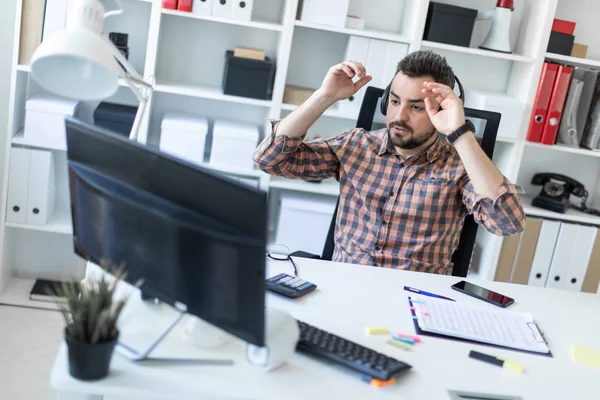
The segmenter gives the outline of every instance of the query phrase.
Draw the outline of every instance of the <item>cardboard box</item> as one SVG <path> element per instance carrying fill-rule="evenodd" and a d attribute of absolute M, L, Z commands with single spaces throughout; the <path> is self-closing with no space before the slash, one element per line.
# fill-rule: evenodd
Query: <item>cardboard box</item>
<path fill-rule="evenodd" d="M 588 49 L 588 47 L 589 46 L 578 43 L 574 43 L 573 48 L 571 54 L 571 56 L 581 58 L 586 58 Z"/>
<path fill-rule="evenodd" d="M 559 19 L 554 19 L 551 31 L 562 33 L 569 35 L 574 35 L 574 31 L 576 26 L 576 23 L 572 21 L 563 20 Z"/>
<path fill-rule="evenodd" d="M 292 104 L 299 105 L 303 103 L 313 94 L 315 90 L 292 85 L 285 85 L 284 96 L 283 102 L 287 104 Z"/>
<path fill-rule="evenodd" d="M 243 47 L 236 47 L 234 50 L 234 57 L 239 57 L 264 61 L 266 57 L 265 56 L 265 51 L 260 49 L 256 49 Z"/>

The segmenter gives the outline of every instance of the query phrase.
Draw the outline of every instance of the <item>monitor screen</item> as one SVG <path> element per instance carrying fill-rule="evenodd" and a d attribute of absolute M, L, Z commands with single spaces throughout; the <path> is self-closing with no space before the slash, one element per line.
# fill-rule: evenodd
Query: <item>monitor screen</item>
<path fill-rule="evenodd" d="M 188 312 L 250 343 L 260 346 L 264 344 L 265 270 L 267 219 L 267 196 L 265 192 L 217 174 L 212 171 L 181 160 L 102 129 L 73 119 L 66 119 L 68 165 L 74 246 L 77 255 L 98 264 L 105 259 L 114 264 L 126 263 L 127 281 L 133 283 L 143 278 L 142 292 L 172 305 L 184 305 Z"/>

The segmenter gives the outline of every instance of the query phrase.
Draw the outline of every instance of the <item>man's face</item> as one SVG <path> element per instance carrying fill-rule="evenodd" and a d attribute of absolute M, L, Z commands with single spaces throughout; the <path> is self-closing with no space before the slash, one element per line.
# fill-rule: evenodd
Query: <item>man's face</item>
<path fill-rule="evenodd" d="M 386 116 L 386 123 L 389 139 L 393 146 L 405 149 L 413 149 L 422 145 L 437 133 L 426 111 L 424 102 L 425 96 L 422 91 L 424 81 L 433 81 L 433 78 L 429 76 L 417 78 L 410 78 L 399 72 L 393 80 L 388 105 Z"/>

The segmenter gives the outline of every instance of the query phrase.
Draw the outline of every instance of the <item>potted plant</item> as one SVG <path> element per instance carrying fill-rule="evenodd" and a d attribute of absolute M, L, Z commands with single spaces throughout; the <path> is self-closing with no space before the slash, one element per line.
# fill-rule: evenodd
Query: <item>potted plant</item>
<path fill-rule="evenodd" d="M 114 296 L 117 285 L 126 275 L 122 265 L 115 268 L 108 263 L 102 262 L 103 268 L 115 277 L 109 280 L 104 274 L 101 279 L 83 284 L 78 281 L 66 281 L 58 285 L 51 294 L 56 297 L 56 301 L 64 318 L 66 326 L 64 332 L 68 353 L 69 374 L 75 378 L 82 380 L 94 380 L 103 378 L 107 376 L 115 345 L 119 336 L 117 321 L 126 302 L 126 298 L 116 300 Z"/>

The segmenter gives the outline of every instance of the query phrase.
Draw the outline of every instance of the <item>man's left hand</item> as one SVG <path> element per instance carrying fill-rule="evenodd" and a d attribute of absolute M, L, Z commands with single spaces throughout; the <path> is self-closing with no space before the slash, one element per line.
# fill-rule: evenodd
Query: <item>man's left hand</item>
<path fill-rule="evenodd" d="M 460 127 L 466 122 L 463 103 L 450 87 L 436 82 L 424 82 L 422 91 L 426 95 L 425 102 L 426 110 L 436 130 L 444 135 L 448 135 Z"/>

